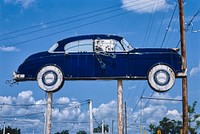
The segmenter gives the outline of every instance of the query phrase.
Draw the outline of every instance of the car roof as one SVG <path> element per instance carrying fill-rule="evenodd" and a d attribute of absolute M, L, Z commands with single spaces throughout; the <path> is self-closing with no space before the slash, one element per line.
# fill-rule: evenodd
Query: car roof
<path fill-rule="evenodd" d="M 94 34 L 90 35 L 81 35 L 72 37 L 66 38 L 57 42 L 59 45 L 57 49 L 56 47 L 56 51 L 58 51 L 63 50 L 64 46 L 70 42 L 76 41 L 78 40 L 93 39 L 93 40 L 98 39 L 113 39 L 119 41 L 120 41 L 124 38 L 123 37 L 115 35 L 112 35 L 108 34 L 110 35 L 104 34 Z"/>

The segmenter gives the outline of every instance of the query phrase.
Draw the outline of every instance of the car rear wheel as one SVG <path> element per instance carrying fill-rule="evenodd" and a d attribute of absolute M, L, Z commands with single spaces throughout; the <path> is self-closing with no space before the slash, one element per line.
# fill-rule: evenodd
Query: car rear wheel
<path fill-rule="evenodd" d="M 171 89 L 175 82 L 175 76 L 174 72 L 169 66 L 165 65 L 158 65 L 154 66 L 149 72 L 148 77 L 148 82 L 151 88 L 156 91 L 159 92 L 165 92 Z"/>
<path fill-rule="evenodd" d="M 55 92 L 61 89 L 64 83 L 64 77 L 62 71 L 57 67 L 53 65 L 49 65 L 44 67 L 38 72 L 37 77 L 37 81 L 40 88 L 47 92 Z"/>

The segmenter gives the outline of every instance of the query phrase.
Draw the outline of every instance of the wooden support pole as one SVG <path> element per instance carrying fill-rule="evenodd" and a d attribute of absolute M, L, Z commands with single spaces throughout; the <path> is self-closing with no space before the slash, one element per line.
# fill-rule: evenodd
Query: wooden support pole
<path fill-rule="evenodd" d="M 123 123 L 123 95 L 122 84 L 122 80 L 118 80 L 118 134 L 124 134 Z"/>
<path fill-rule="evenodd" d="M 186 59 L 186 50 L 185 35 L 185 31 L 184 24 L 185 26 L 184 19 L 184 15 L 183 0 L 179 0 L 179 14 L 180 26 L 180 30 L 181 46 L 181 52 L 183 64 L 183 69 L 184 71 L 187 70 Z M 188 95 L 187 80 L 187 76 L 183 78 L 182 79 L 182 105 L 183 109 L 182 107 L 183 117 L 183 134 L 188 134 Z"/>
<path fill-rule="evenodd" d="M 46 130 L 45 128 L 45 134 L 51 134 L 51 127 L 52 113 L 52 92 L 47 92 L 48 95 L 46 107 L 46 128 L 45 126 Z"/>

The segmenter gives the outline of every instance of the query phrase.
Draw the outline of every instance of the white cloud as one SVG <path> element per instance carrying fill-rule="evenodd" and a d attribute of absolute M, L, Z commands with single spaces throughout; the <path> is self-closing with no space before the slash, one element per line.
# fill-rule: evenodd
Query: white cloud
<path fill-rule="evenodd" d="M 8 118 L 4 118 L 8 124 L 8 125 L 19 128 L 24 131 L 25 130 L 33 130 L 35 127 L 35 133 L 43 132 L 43 127 L 44 127 L 46 103 L 45 99 L 35 100 L 33 91 L 27 90 L 28 91 L 23 91 L 19 93 L 16 97 L 6 96 L 0 96 L 0 104 L 2 104 L 0 108 L 0 116 Z M 53 102 L 52 117 L 52 132 L 60 132 L 67 129 L 73 130 L 75 134 L 78 130 L 83 130 L 89 131 L 89 115 L 88 104 L 82 103 L 73 98 L 64 97 L 60 97 Z M 143 109 L 142 119 L 144 124 L 157 123 L 164 117 L 168 117 L 176 119 L 179 119 L 181 114 L 175 109 L 170 109 L 166 105 L 166 103 L 157 103 L 151 101 L 150 105 Z M 97 122 L 101 123 L 102 120 L 110 126 L 111 120 L 115 120 L 114 125 L 114 129 L 117 129 L 117 101 L 113 100 L 107 103 L 104 103 L 96 107 L 93 107 L 94 127 L 97 127 Z M 134 122 L 141 112 L 140 108 L 136 111 L 129 107 L 127 107 L 128 119 L 128 124 L 133 123 L 139 124 L 140 118 L 135 122 Z M 162 97 L 170 97 L 169 94 L 154 94 L 155 96 Z M 134 131 L 133 128 L 130 128 L 129 131 L 131 133 Z M 5 104 L 11 104 L 9 105 L 3 105 Z M 79 123 L 81 122 L 87 122 L 85 123 Z M 26 133 L 25 131 L 21 133 Z"/>
<path fill-rule="evenodd" d="M 13 103 L 12 102 L 14 99 L 10 96 L 6 97 L 8 96 L 0 96 L 0 105 L 1 103 L 0 108 L 0 114 L 1 116 L 6 115 L 11 113 L 11 110 L 13 110 L 13 108 L 9 106 Z"/>
<path fill-rule="evenodd" d="M 153 98 L 158 98 L 159 99 L 160 97 L 161 100 L 152 100 L 152 103 L 155 104 L 164 104 L 162 105 L 166 104 L 170 104 L 168 103 L 172 104 L 181 103 L 178 101 L 174 101 L 162 100 L 163 99 L 181 100 L 183 98 L 180 96 L 173 97 L 168 93 L 154 93 Z"/>
<path fill-rule="evenodd" d="M 39 100 L 34 103 L 37 105 L 41 105 L 46 103 L 46 101 L 44 100 Z"/>
<path fill-rule="evenodd" d="M 17 103 L 24 104 L 34 104 L 35 102 L 35 101 L 32 95 L 33 95 L 33 92 L 29 90 L 25 91 L 22 91 L 22 92 L 18 94 Z"/>
<path fill-rule="evenodd" d="M 52 116 L 54 119 L 54 120 L 58 121 L 62 121 L 66 120 L 71 121 L 69 120 L 81 121 L 76 119 L 80 119 L 79 116 L 81 113 L 81 112 L 80 108 L 63 108 L 65 109 L 60 108 L 62 109 L 56 108 L 52 110 Z M 82 114 L 81 116 L 83 116 Z"/>
<path fill-rule="evenodd" d="M 8 96 L 0 96 L 0 102 L 4 104 L 12 104 L 12 97 L 10 96 L 6 97 Z"/>
<path fill-rule="evenodd" d="M 181 113 L 177 112 L 179 111 L 175 109 L 173 110 L 168 110 L 166 114 L 167 117 L 174 120 L 178 120 L 181 121 L 182 120 L 181 117 L 182 117 Z"/>
<path fill-rule="evenodd" d="M 35 0 L 16 0 L 16 4 L 17 3 L 21 4 L 24 8 L 28 8 L 34 1 Z"/>
<path fill-rule="evenodd" d="M 170 7 L 171 5 L 168 4 L 166 0 L 162 1 L 164 0 L 136 0 L 138 1 L 134 0 L 136 1 L 130 0 L 122 0 L 122 8 L 123 8 L 129 11 L 132 11 L 140 13 L 149 13 L 165 9 Z"/>
<path fill-rule="evenodd" d="M 11 52 L 15 51 L 19 51 L 20 50 L 15 47 L 13 46 L 10 47 L 0 46 L 0 51 Z"/>
<path fill-rule="evenodd" d="M 177 109 L 172 109 L 170 108 L 175 107 L 181 102 L 173 101 L 155 100 L 151 100 L 148 105 L 144 108 L 145 104 L 146 106 L 146 101 L 140 102 L 143 104 L 139 104 L 138 107 L 137 111 L 131 112 L 133 114 L 128 118 L 132 119 L 128 121 L 129 123 L 127 124 L 134 124 L 134 126 L 136 126 L 140 124 L 140 121 L 142 121 L 142 123 L 147 125 L 146 127 L 151 124 L 155 124 L 156 125 L 165 117 L 167 117 L 171 119 L 177 120 L 181 120 L 181 113 L 178 112 L 178 108 L 180 107 L 177 107 Z M 169 93 L 163 93 L 161 94 L 157 93 L 153 93 L 155 94 L 151 97 L 158 98 L 164 98 L 181 99 L 181 96 L 172 97 Z M 133 129 L 129 131 L 134 131 Z"/>
<path fill-rule="evenodd" d="M 199 72 L 200 74 L 200 62 L 199 60 L 199 65 L 195 67 L 192 68 L 190 72 L 190 76 L 194 76 L 198 74 Z"/>
<path fill-rule="evenodd" d="M 114 118 L 117 112 L 117 102 L 113 100 L 111 101 L 110 102 L 106 104 L 102 104 L 97 108 L 93 108 L 93 112 L 96 118 L 99 119 L 104 119 L 113 117 Z"/>
<path fill-rule="evenodd" d="M 5 3 L 14 4 L 14 5 L 18 4 L 22 5 L 23 8 L 27 8 L 32 4 L 33 4 L 35 0 L 4 0 Z"/>
<path fill-rule="evenodd" d="M 57 102 L 57 103 L 62 104 L 68 104 L 70 101 L 71 100 L 67 97 L 62 97 L 58 99 Z"/>
<path fill-rule="evenodd" d="M 164 105 L 149 105 L 149 107 L 145 108 L 143 111 L 144 116 L 143 114 L 144 119 L 146 119 L 148 120 L 144 123 L 151 124 L 149 123 L 154 123 L 156 121 L 158 122 L 160 120 L 164 117 L 166 112 L 167 112 L 167 107 Z"/>

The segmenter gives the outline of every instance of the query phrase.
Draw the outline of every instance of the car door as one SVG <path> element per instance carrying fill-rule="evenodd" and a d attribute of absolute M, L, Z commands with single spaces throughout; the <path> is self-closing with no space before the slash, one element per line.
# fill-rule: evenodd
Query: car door
<path fill-rule="evenodd" d="M 91 77 L 94 77 L 94 71 L 95 73 L 94 65 L 93 40 L 89 39 L 90 40 L 80 40 L 68 43 L 65 47 L 65 77 L 66 75 L 68 79 L 91 79 Z"/>
<path fill-rule="evenodd" d="M 110 79 L 125 78 L 128 74 L 128 53 L 124 51 L 122 47 L 121 48 L 120 43 L 115 40 L 111 39 L 99 39 L 94 41 L 95 45 L 94 43 L 96 61 L 95 62 L 96 76 L 100 78 Z"/>

